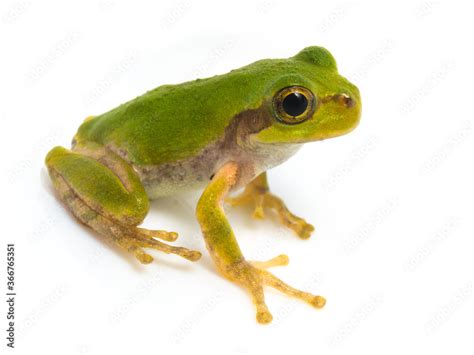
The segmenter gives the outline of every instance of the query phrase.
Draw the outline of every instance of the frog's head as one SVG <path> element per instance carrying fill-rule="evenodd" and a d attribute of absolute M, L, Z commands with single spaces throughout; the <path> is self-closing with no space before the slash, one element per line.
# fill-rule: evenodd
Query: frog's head
<path fill-rule="evenodd" d="M 356 86 L 338 74 L 336 63 L 333 57 L 326 49 L 319 47 L 307 47 L 293 57 L 269 63 L 272 72 L 276 74 L 266 90 L 267 104 L 268 111 L 271 116 L 270 125 L 254 135 L 254 139 L 263 143 L 301 143 L 325 139 L 342 135 L 352 131 L 359 123 L 361 111 L 361 101 L 359 91 Z"/>

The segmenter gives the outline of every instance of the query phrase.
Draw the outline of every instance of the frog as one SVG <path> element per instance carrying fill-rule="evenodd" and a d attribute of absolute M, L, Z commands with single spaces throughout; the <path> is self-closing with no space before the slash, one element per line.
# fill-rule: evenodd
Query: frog
<path fill-rule="evenodd" d="M 272 321 L 273 317 L 265 302 L 265 288 L 270 287 L 319 309 L 325 305 L 326 298 L 292 287 L 268 270 L 273 267 L 287 265 L 290 259 L 284 253 L 266 261 L 248 260 L 244 257 L 225 212 L 226 206 L 250 206 L 253 218 L 262 219 L 271 216 L 301 239 L 308 239 L 314 230 L 314 226 L 291 212 L 282 199 L 270 190 L 266 171 L 281 164 L 296 153 L 305 143 L 319 141 L 349 133 L 359 124 L 361 113 L 361 100 L 358 88 L 339 73 L 335 59 L 326 48 L 310 45 L 291 57 L 259 60 L 228 73 L 182 83 L 161 85 L 105 113 L 87 117 L 77 130 L 69 149 L 57 145 L 46 154 L 45 162 L 56 196 L 77 219 L 109 242 L 129 252 L 143 265 L 154 261 L 147 248 L 179 256 L 194 262 L 201 258 L 202 252 L 173 244 L 179 235 L 173 231 L 147 229 L 140 226 L 150 210 L 150 201 L 185 191 L 202 190 L 195 212 L 207 249 L 218 273 L 246 290 L 254 304 L 257 322 L 264 324 Z"/>

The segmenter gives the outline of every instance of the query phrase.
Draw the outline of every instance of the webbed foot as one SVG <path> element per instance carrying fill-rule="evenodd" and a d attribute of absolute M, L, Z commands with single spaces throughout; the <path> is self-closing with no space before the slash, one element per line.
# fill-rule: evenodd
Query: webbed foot
<path fill-rule="evenodd" d="M 256 318 L 259 323 L 267 323 L 271 322 L 273 318 L 264 300 L 264 286 L 269 286 L 274 288 L 289 296 L 302 300 L 316 308 L 321 308 L 325 305 L 326 301 L 324 297 L 305 292 L 292 287 L 281 280 L 265 269 L 270 267 L 288 265 L 288 257 L 285 255 L 281 255 L 264 262 L 259 262 L 242 260 L 226 267 L 226 275 L 232 280 L 238 283 L 249 291 L 255 304 L 257 309 Z"/>

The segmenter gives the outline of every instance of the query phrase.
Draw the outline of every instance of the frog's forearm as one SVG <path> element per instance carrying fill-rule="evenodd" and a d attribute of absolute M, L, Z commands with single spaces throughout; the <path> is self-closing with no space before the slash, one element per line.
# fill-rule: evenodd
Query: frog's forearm
<path fill-rule="evenodd" d="M 218 269 L 224 276 L 246 288 L 250 293 L 257 309 L 257 320 L 261 323 L 269 323 L 273 318 L 265 303 L 263 286 L 267 285 L 275 288 L 288 295 L 305 301 L 317 308 L 324 306 L 325 300 L 320 296 L 316 296 L 306 292 L 298 290 L 286 284 L 265 269 L 269 267 L 288 264 L 288 259 L 286 255 L 281 255 L 266 262 L 247 262 L 243 256 L 222 208 L 222 203 L 227 194 L 236 184 L 239 178 L 239 166 L 235 163 L 231 162 L 222 167 L 215 175 L 198 202 L 196 213 L 203 232 L 207 247 Z"/>
<path fill-rule="evenodd" d="M 230 190 L 236 184 L 238 177 L 239 169 L 236 163 L 230 162 L 220 169 L 218 173 L 213 177 L 212 181 L 202 194 L 197 206 L 196 212 L 199 223 L 200 223 L 207 247 L 216 264 L 221 272 L 225 273 L 225 270 L 220 267 L 225 264 L 239 261 L 244 258 L 238 245 L 231 227 L 225 216 L 222 206 L 223 200 Z"/>

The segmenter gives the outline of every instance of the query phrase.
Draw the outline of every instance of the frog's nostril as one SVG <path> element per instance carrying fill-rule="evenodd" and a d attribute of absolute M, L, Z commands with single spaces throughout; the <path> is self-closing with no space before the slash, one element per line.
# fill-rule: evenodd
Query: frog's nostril
<path fill-rule="evenodd" d="M 354 106 L 355 104 L 355 100 L 351 97 L 348 95 L 344 93 L 340 94 L 335 95 L 334 100 L 342 104 L 347 108 L 350 108 Z"/>
<path fill-rule="evenodd" d="M 345 94 L 343 94 L 343 103 L 347 108 L 351 108 L 351 107 L 355 106 L 355 100 L 351 97 Z"/>
<path fill-rule="evenodd" d="M 352 97 L 347 94 L 343 93 L 339 94 L 336 94 L 327 96 L 323 99 L 323 103 L 331 101 L 333 101 L 343 105 L 347 108 L 350 108 L 355 106 L 356 102 Z"/>

